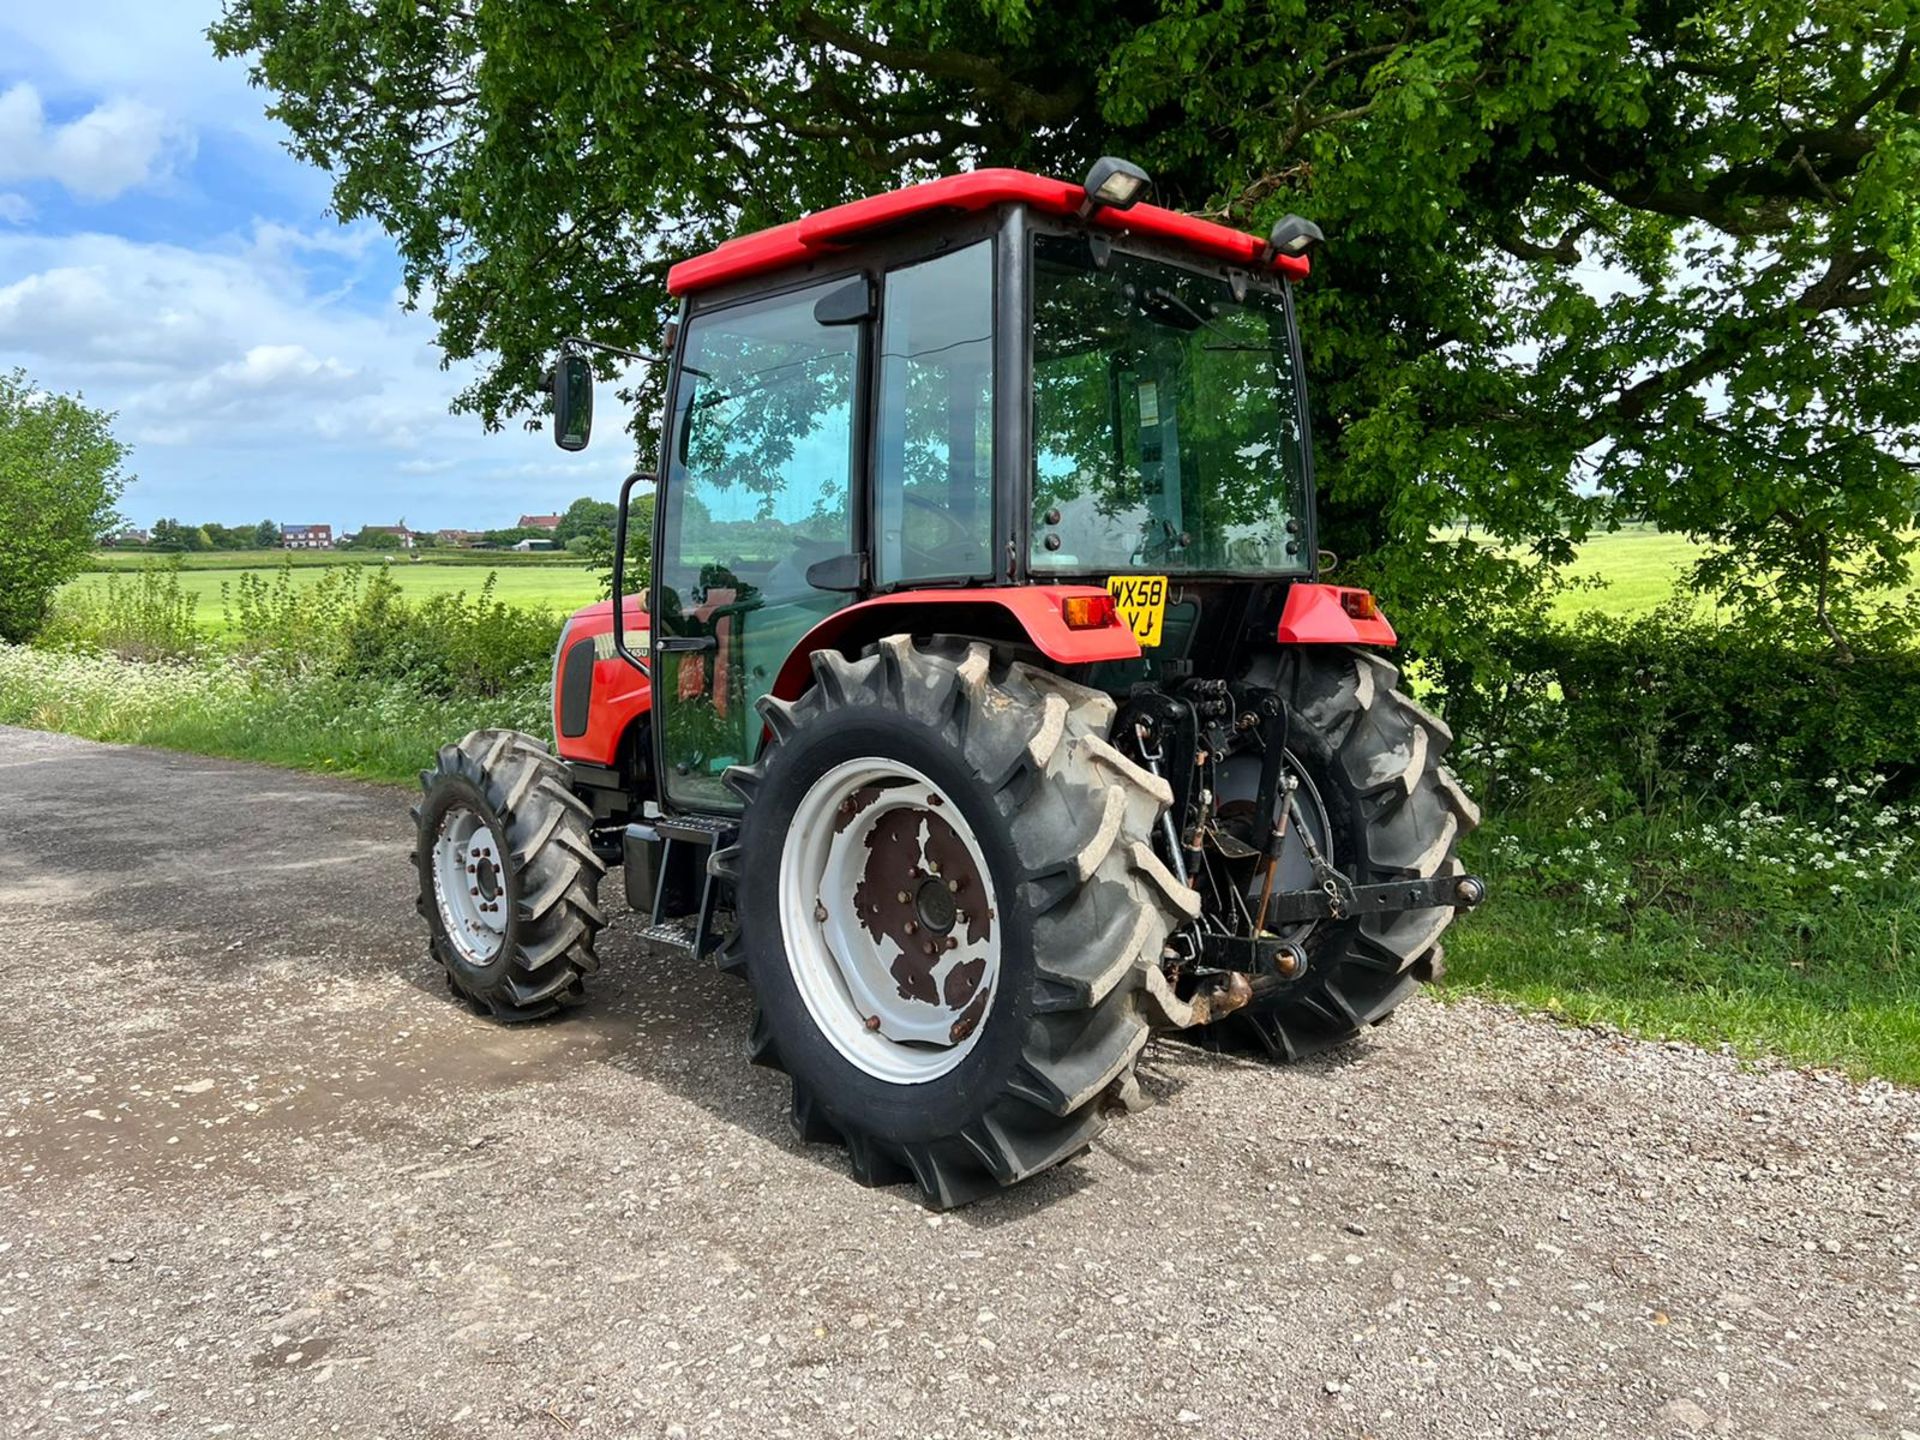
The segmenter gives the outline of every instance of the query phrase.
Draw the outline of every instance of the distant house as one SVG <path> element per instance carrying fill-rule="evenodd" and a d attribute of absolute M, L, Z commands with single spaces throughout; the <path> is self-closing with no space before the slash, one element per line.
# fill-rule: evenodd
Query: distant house
<path fill-rule="evenodd" d="M 335 543 L 331 524 L 307 525 L 288 524 L 282 527 L 282 547 L 289 549 L 331 549 Z"/>
<path fill-rule="evenodd" d="M 149 530 L 130 527 L 107 538 L 106 544 L 113 547 L 128 546 L 142 546 L 151 543 L 151 535 Z"/>
<path fill-rule="evenodd" d="M 536 551 L 550 551 L 556 548 L 555 542 L 547 539 L 540 539 L 526 538 L 515 543 L 511 548 L 515 551 L 523 553 L 528 553 Z"/>
<path fill-rule="evenodd" d="M 393 537 L 402 549 L 414 549 L 416 542 L 414 533 L 403 524 L 392 526 L 370 525 L 363 526 L 358 533 L 359 537 L 382 535 Z"/>
<path fill-rule="evenodd" d="M 551 531 L 557 530 L 562 520 L 562 516 L 555 514 L 546 515 L 521 515 L 516 528 L 536 528 Z"/>
<path fill-rule="evenodd" d="M 472 547 L 485 537 L 483 532 L 460 529 L 441 529 L 436 532 L 436 539 L 442 546 L 461 547 Z"/>

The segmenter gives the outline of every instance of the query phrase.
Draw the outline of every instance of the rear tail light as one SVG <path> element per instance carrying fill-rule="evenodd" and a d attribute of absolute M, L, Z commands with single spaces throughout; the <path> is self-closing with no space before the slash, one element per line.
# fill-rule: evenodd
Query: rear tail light
<path fill-rule="evenodd" d="M 1104 628 L 1118 624 L 1115 599 L 1109 594 L 1064 597 L 1062 601 L 1062 611 L 1066 625 L 1071 629 L 1079 630 Z"/>
<path fill-rule="evenodd" d="M 1369 591 L 1353 589 L 1340 590 L 1340 602 L 1343 609 L 1353 620 L 1373 620 L 1379 617 L 1379 609 L 1376 599 Z"/>

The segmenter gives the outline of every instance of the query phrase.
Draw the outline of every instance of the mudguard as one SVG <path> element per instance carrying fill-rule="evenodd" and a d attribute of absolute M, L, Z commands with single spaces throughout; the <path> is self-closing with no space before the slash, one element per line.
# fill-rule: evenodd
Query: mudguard
<path fill-rule="evenodd" d="M 1357 588 L 1305 582 L 1293 585 L 1286 596 L 1276 638 L 1283 644 L 1333 644 L 1396 647 L 1397 635 L 1384 616 L 1374 606 L 1370 592 Z M 1348 606 L 1373 612 L 1359 617 Z M 1347 597 L 1366 597 L 1364 606 Z"/>
<path fill-rule="evenodd" d="M 1075 665 L 1137 658 L 1142 650 L 1129 627 L 1117 618 L 1095 629 L 1069 628 L 1064 615 L 1064 601 L 1070 598 L 1109 596 L 1103 587 L 1088 585 L 1039 585 L 907 591 L 881 595 L 846 607 L 817 624 L 787 658 L 771 690 L 778 699 L 795 699 L 812 684 L 811 653 L 823 649 L 857 653 L 865 645 L 892 633 L 952 633 L 1025 642 L 1059 665 Z"/>

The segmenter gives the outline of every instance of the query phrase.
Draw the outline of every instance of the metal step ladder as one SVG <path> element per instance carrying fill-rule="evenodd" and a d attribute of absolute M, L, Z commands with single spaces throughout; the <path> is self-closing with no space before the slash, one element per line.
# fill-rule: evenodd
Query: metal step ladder
<path fill-rule="evenodd" d="M 738 832 L 738 821 L 691 815 L 657 817 L 627 826 L 627 833 L 636 840 L 663 844 L 649 923 L 638 932 L 640 940 L 685 951 L 700 959 L 719 944 L 714 922 L 721 882 L 704 863 L 701 868 L 703 880 L 699 905 L 696 915 L 667 917 L 663 913 L 672 857 L 676 845 L 698 846 L 710 852 L 732 844 Z"/>

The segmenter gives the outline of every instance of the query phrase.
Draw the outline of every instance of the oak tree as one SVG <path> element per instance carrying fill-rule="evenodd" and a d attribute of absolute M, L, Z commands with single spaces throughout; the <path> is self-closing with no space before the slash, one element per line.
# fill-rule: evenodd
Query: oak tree
<path fill-rule="evenodd" d="M 642 346 L 667 315 L 666 267 L 734 233 L 964 165 L 1004 164 L 1072 176 L 1105 152 L 1145 164 L 1159 201 L 1261 231 L 1288 210 L 1315 217 L 1331 238 L 1301 294 L 1326 542 L 1392 595 L 1431 602 L 1519 598 L 1592 527 L 1641 516 L 1710 544 L 1698 582 L 1843 642 L 1873 589 L 1903 577 L 1920 497 L 1920 68 L 1920 0 L 1651 0 L 1631 6 L 1588 0 L 772 0 L 725 6 L 626 0 L 526 6 L 495 0 L 230 0 L 212 43 L 249 64 L 300 155 L 330 170 L 340 218 L 373 217 L 396 238 L 412 298 L 431 307 L 449 357 L 483 361 L 459 403 L 494 425 L 538 405 L 538 379 L 557 340 L 571 333 Z M 1418 610 L 1419 636 L 1449 642 L 1482 623 L 1476 605 L 1428 603 Z"/>

